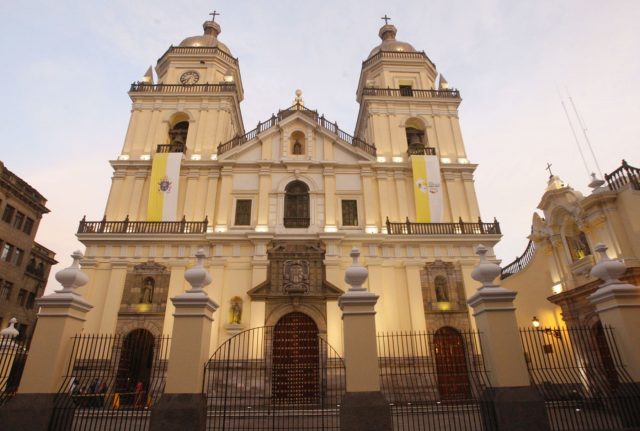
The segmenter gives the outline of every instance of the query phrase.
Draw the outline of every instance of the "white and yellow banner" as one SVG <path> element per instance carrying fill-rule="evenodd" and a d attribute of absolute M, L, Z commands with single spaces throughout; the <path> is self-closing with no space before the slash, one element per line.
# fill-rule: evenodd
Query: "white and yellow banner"
<path fill-rule="evenodd" d="M 438 157 L 434 155 L 411 155 L 414 192 L 415 199 L 416 213 L 416 221 L 426 223 L 435 223 L 442 222 L 443 204 L 440 167 Z"/>
<path fill-rule="evenodd" d="M 147 214 L 147 221 L 176 221 L 179 187 L 180 169 L 183 153 L 156 153 L 153 159 L 149 195 Z"/>

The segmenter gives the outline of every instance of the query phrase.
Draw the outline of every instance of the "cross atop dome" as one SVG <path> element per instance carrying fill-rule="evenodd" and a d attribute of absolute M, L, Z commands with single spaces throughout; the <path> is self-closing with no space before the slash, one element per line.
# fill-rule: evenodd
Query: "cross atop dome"
<path fill-rule="evenodd" d="M 392 19 L 385 14 L 384 17 L 379 18 L 385 21 L 385 25 L 387 25 L 389 20 L 390 20 Z"/>
<path fill-rule="evenodd" d="M 220 13 L 216 12 L 218 11 L 214 11 L 216 10 L 212 11 L 214 12 L 207 14 L 212 16 L 211 22 L 215 22 L 215 17 L 220 15 Z"/>

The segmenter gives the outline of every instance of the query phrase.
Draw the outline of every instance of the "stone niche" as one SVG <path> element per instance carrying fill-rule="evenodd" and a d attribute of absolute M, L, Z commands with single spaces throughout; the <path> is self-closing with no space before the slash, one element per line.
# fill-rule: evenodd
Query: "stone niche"
<path fill-rule="evenodd" d="M 267 280 L 250 290 L 248 294 L 253 301 L 265 301 L 265 326 L 273 326 L 280 318 L 291 312 L 297 311 L 307 314 L 314 320 L 320 332 L 326 332 L 326 300 L 336 300 L 344 292 L 326 280 L 326 270 L 324 264 L 325 249 L 321 241 L 285 241 L 272 241 L 269 245 L 267 252 L 269 263 Z"/>
<path fill-rule="evenodd" d="M 119 311 L 117 329 L 119 333 L 127 333 L 131 330 L 138 328 L 148 329 L 155 335 L 161 335 L 169 288 L 170 272 L 166 267 L 152 260 L 135 266 L 127 273 Z"/>
<path fill-rule="evenodd" d="M 449 326 L 462 331 L 470 331 L 470 324 L 461 267 L 458 262 L 445 262 L 439 259 L 432 262 L 426 263 L 420 273 L 423 302 L 427 330 L 433 332 L 444 326 Z"/>

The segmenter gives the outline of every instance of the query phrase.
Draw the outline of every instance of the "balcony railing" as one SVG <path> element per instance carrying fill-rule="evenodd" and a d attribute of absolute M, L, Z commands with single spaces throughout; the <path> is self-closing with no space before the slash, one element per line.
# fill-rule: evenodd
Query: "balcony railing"
<path fill-rule="evenodd" d="M 426 98 L 460 98 L 460 91 L 455 89 L 431 90 L 409 89 L 401 88 L 403 89 L 379 88 L 363 88 L 363 96 L 378 96 L 401 97 Z"/>
<path fill-rule="evenodd" d="M 130 92 L 135 93 L 224 93 L 228 92 L 233 93 L 237 90 L 235 84 L 195 84 L 191 85 L 175 84 L 150 84 L 139 82 L 131 83 Z"/>
<path fill-rule="evenodd" d="M 106 217 L 99 221 L 86 221 L 85 217 L 80 221 L 77 234 L 199 234 L 207 232 L 208 219 L 206 218 L 202 221 L 186 221 L 184 216 L 181 221 L 172 222 L 156 221 L 130 221 L 128 216 L 122 221 L 108 221 Z"/>
<path fill-rule="evenodd" d="M 362 65 L 363 68 L 369 65 L 375 61 L 382 58 L 393 59 L 400 59 L 404 60 L 409 59 L 425 60 L 435 66 L 425 53 L 424 51 L 417 52 L 395 51 L 380 51 L 374 55 L 363 62 Z"/>
<path fill-rule="evenodd" d="M 631 187 L 635 190 L 640 190 L 640 169 L 631 166 L 624 160 L 622 160 L 622 165 L 610 174 L 605 174 L 605 179 L 610 190 L 614 191 L 619 190 L 626 186 L 626 184 L 631 184 Z"/>
<path fill-rule="evenodd" d="M 167 144 L 165 145 L 157 145 L 156 153 L 184 153 L 186 150 L 186 145 L 184 144 Z"/>
<path fill-rule="evenodd" d="M 530 240 L 525 250 L 521 256 L 515 258 L 515 260 L 501 269 L 501 279 L 505 279 L 521 271 L 529 264 L 532 259 L 535 252 L 535 247 L 534 242 Z"/>
<path fill-rule="evenodd" d="M 171 46 L 158 60 L 158 64 L 169 54 L 190 55 L 194 56 L 215 55 L 219 56 L 224 59 L 236 65 L 238 64 L 238 59 L 233 57 L 217 47 L 179 47 Z"/>
<path fill-rule="evenodd" d="M 426 223 L 410 222 L 408 218 L 405 222 L 390 222 L 387 216 L 386 224 L 387 228 L 387 233 L 393 235 L 473 235 L 496 234 L 501 234 L 499 223 L 495 218 L 493 223 L 484 223 L 479 218 L 477 223 L 473 222 L 464 222 L 460 219 L 458 223 Z"/>
<path fill-rule="evenodd" d="M 409 156 L 414 155 L 436 155 L 436 148 L 432 147 L 410 148 L 406 151 Z"/>
<path fill-rule="evenodd" d="M 277 115 L 273 114 L 271 118 L 263 122 L 259 122 L 256 128 L 243 135 L 239 135 L 226 142 L 219 145 L 217 153 L 220 155 L 255 138 L 260 133 L 275 126 L 283 120 L 296 112 L 300 112 L 312 119 L 321 127 L 337 135 L 342 140 L 362 150 L 375 157 L 376 155 L 376 148 L 359 138 L 355 137 L 340 129 L 336 122 L 330 122 L 322 115 L 318 115 L 317 111 L 311 110 L 299 104 L 296 104 L 284 110 L 279 111 Z"/>
<path fill-rule="evenodd" d="M 287 228 L 305 228 L 309 227 L 310 223 L 310 218 L 308 217 L 284 217 L 284 226 Z"/>

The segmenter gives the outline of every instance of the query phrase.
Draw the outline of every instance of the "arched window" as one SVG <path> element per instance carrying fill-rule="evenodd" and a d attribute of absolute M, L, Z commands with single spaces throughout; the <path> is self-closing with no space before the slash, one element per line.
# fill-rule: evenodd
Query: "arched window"
<path fill-rule="evenodd" d="M 284 226 L 288 228 L 307 228 L 310 224 L 310 213 L 309 188 L 304 182 L 296 180 L 288 184 L 285 189 L 284 216 Z"/>
<path fill-rule="evenodd" d="M 184 152 L 186 148 L 186 144 L 189 125 L 188 121 L 180 121 L 173 126 L 169 132 L 170 142 L 170 152 Z"/>

